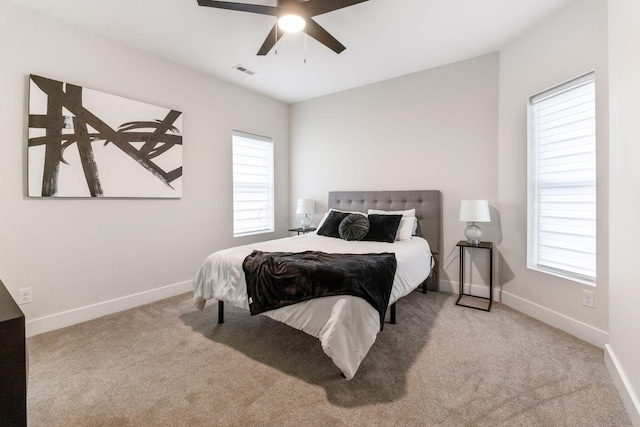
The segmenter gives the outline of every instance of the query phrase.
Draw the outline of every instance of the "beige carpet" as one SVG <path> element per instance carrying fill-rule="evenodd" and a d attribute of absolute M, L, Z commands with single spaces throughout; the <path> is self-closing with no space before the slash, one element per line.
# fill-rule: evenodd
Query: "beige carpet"
<path fill-rule="evenodd" d="M 28 339 L 30 368 L 28 407 L 30 426 L 388 426 L 631 426 L 604 366 L 603 351 L 497 303 L 490 313 L 456 306 L 452 295 L 431 292 L 426 295 L 416 292 L 398 303 L 398 325 L 386 325 L 353 380 L 347 382 L 322 350 L 317 339 L 261 316 L 251 317 L 248 313 L 228 306 L 224 325 L 216 325 L 217 305 L 209 303 L 202 313 L 193 308 L 188 294 Z"/>

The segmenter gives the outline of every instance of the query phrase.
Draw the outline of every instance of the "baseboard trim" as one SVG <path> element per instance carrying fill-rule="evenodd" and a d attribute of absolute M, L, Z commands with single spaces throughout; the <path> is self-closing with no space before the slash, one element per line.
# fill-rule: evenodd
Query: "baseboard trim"
<path fill-rule="evenodd" d="M 603 349 L 609 340 L 608 333 L 587 324 L 524 299 L 508 292 L 502 291 L 501 296 L 502 303 L 514 309 L 568 333 Z"/>
<path fill-rule="evenodd" d="M 489 289 L 488 285 L 475 285 L 465 284 L 463 290 L 465 294 L 468 294 L 481 297 L 488 298 L 489 294 Z M 459 284 L 455 282 L 440 280 L 439 285 L 439 291 L 447 293 L 459 294 Z M 493 302 L 501 302 L 501 290 L 494 286 L 493 291 Z"/>
<path fill-rule="evenodd" d="M 153 302 L 183 293 L 188 292 L 192 290 L 192 280 L 187 281 L 158 288 L 110 300 L 34 319 L 26 322 L 26 333 L 27 337 L 36 335 L 76 324 Z"/>
<path fill-rule="evenodd" d="M 606 343 L 605 348 L 605 365 L 623 403 L 631 422 L 635 426 L 640 426 L 640 403 L 631 386 L 610 345 Z"/>

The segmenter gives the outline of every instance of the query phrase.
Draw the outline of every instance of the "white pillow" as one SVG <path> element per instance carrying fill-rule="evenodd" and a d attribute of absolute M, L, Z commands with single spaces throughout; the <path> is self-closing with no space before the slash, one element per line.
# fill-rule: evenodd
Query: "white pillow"
<path fill-rule="evenodd" d="M 320 229 L 323 224 L 331 211 L 343 212 L 348 213 L 353 213 L 360 214 L 364 216 L 367 216 L 364 213 L 355 211 L 347 211 L 331 208 L 324 214 L 317 226 L 316 229 Z"/>
<path fill-rule="evenodd" d="M 415 209 L 404 210 L 396 211 L 388 211 L 382 210 L 369 209 L 368 214 L 397 215 L 401 215 L 403 216 L 400 222 L 395 238 L 396 241 L 405 240 L 410 240 L 415 233 L 417 229 L 417 219 L 415 216 Z"/>

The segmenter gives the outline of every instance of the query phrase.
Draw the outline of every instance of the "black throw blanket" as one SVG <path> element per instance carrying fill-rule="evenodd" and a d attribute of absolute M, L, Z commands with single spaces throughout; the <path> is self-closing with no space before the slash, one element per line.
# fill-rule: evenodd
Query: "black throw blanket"
<path fill-rule="evenodd" d="M 341 295 L 351 295 L 363 298 L 379 312 L 381 331 L 389 301 L 397 264 L 394 253 L 357 254 L 332 254 L 315 251 L 308 251 L 299 253 L 254 251 L 243 261 L 243 269 L 245 274 L 250 311 L 252 315 L 307 300 L 324 296 Z"/>

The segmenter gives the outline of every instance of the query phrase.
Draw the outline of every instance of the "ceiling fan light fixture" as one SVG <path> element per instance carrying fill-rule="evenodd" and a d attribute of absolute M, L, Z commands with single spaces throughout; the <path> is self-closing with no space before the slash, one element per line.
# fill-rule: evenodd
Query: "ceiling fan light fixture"
<path fill-rule="evenodd" d="M 293 14 L 287 14 L 282 16 L 278 20 L 278 26 L 282 31 L 287 32 L 298 32 L 304 29 L 306 25 L 306 21 L 301 16 Z"/>

